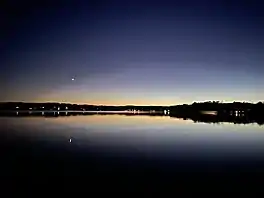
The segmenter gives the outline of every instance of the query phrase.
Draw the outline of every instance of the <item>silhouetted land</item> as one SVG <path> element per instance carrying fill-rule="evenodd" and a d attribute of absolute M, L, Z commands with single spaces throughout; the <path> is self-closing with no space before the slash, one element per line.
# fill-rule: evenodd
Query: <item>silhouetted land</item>
<path fill-rule="evenodd" d="M 248 103 L 240 103 L 236 102 L 232 103 L 206 102 L 204 103 L 194 103 L 189 105 L 163 106 L 106 106 L 84 105 L 57 103 L 1 103 L 0 108 L 0 116 L 43 116 L 47 117 L 68 116 L 80 115 L 107 114 L 111 112 L 111 114 L 120 114 L 130 116 L 138 115 L 163 116 L 167 116 L 186 119 L 190 119 L 196 122 L 216 123 L 227 122 L 238 124 L 258 123 L 260 125 L 264 125 L 264 118 L 263 114 L 264 110 L 264 104 L 260 102 L 256 104 Z"/>
<path fill-rule="evenodd" d="M 179 105 L 170 107 L 170 116 L 179 117 L 189 118 L 195 121 L 200 122 L 218 123 L 219 122 L 231 122 L 240 124 L 253 123 L 257 123 L 261 125 L 264 123 L 264 104 L 260 102 L 255 104 L 251 103 L 242 103 L 238 102 L 230 103 L 208 102 L 203 103 L 194 103 L 191 105 Z"/>
<path fill-rule="evenodd" d="M 218 115 L 202 114 L 201 113 L 197 114 L 194 113 L 186 115 L 186 114 L 165 114 L 161 112 L 159 113 L 149 113 L 147 112 L 139 113 L 117 112 L 111 112 L 111 114 L 115 114 L 129 116 L 167 116 L 167 117 L 183 119 L 187 120 L 191 120 L 195 122 L 214 123 L 222 123 L 227 122 L 237 124 L 247 124 L 256 123 L 260 125 L 264 125 L 264 118 L 260 116 L 251 117 L 247 116 L 231 116 L 233 115 L 226 116 L 228 115 L 222 116 Z M 37 111 L 30 112 L 26 111 L 24 111 L 19 112 L 0 112 L 0 116 L 4 116 L 7 117 L 7 116 L 14 117 L 34 117 L 34 116 L 50 118 L 54 117 L 65 116 L 74 116 L 83 115 L 81 116 L 90 115 L 109 115 L 109 113 L 107 112 L 101 112 L 95 113 L 97 112 L 77 111 L 62 111 L 64 112 L 49 111 L 45 112 Z"/>
<path fill-rule="evenodd" d="M 187 105 L 187 104 L 171 106 L 136 106 L 132 105 L 118 106 L 92 105 L 81 104 L 59 103 L 32 103 L 14 102 L 10 102 L 0 103 L 0 110 L 57 110 L 61 110 L 84 111 L 82 110 L 91 111 L 125 111 L 129 110 L 148 111 L 160 111 L 169 110 L 172 112 L 177 112 L 186 113 L 204 111 L 216 111 L 220 114 L 228 114 L 233 113 L 238 110 L 241 113 L 256 113 L 260 112 L 260 113 L 264 111 L 264 103 L 260 102 L 256 103 L 257 104 L 251 103 L 242 102 L 225 103 L 221 103 L 213 101 L 213 102 L 209 101 L 209 102 L 198 103 L 194 102 L 193 104 Z"/>
<path fill-rule="evenodd" d="M 85 110 L 86 111 L 121 111 L 130 110 L 149 111 L 153 110 L 158 111 L 162 111 L 169 108 L 168 106 L 135 106 L 131 105 L 121 106 L 115 106 L 95 105 L 89 105 L 62 103 L 31 103 L 13 102 L 9 102 L 7 103 L 0 103 L 0 110 L 54 110 L 64 110 L 81 111 Z"/>

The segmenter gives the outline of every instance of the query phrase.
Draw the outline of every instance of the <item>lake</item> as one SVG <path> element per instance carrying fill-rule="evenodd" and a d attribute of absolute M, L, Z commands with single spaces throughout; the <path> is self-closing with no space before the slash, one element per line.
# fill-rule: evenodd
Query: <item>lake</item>
<path fill-rule="evenodd" d="M 4 116 L 0 117 L 1 135 L 1 164 L 7 171 L 3 173 L 5 177 L 22 175 L 26 178 L 29 173 L 32 178 L 46 177 L 47 174 L 56 175 L 60 178 L 64 175 L 71 177 L 77 177 L 86 175 L 88 179 L 104 177 L 103 181 L 94 181 L 93 184 L 103 183 L 109 186 L 108 182 L 112 183 L 114 178 L 119 178 L 119 183 L 131 185 L 133 179 L 138 180 L 137 183 L 155 181 L 150 178 L 156 178 L 156 184 L 167 182 L 175 176 L 181 181 L 195 174 L 201 174 L 202 178 L 213 175 L 226 170 L 235 174 L 241 175 L 241 171 L 248 174 L 256 171 L 263 172 L 264 152 L 264 127 L 255 123 L 249 124 L 217 123 L 213 124 L 198 122 L 165 116 L 129 115 L 104 115 L 96 114 L 94 115 L 84 115 L 49 117 L 36 116 L 26 117 L 14 117 Z M 234 181 L 229 178 L 228 182 Z"/>

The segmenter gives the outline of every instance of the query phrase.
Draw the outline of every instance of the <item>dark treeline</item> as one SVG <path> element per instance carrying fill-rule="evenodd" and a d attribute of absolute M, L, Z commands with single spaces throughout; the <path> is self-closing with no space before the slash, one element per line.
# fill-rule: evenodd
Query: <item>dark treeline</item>
<path fill-rule="evenodd" d="M 209 114 L 195 113 L 195 112 L 187 114 L 176 113 L 168 114 L 164 114 L 163 112 L 147 113 L 149 112 L 142 113 L 136 112 L 132 113 L 124 112 L 114 112 L 110 114 L 115 114 L 129 116 L 166 116 L 168 117 L 181 119 L 188 120 L 192 120 L 193 122 L 214 123 L 216 124 L 221 123 L 227 122 L 237 124 L 245 124 L 256 123 L 260 125 L 264 125 L 264 117 L 256 115 L 254 116 L 242 115 L 244 116 L 238 115 L 240 116 L 228 115 L 213 115 Z M 91 112 L 81 111 L 83 112 L 77 111 L 65 111 L 61 112 L 57 111 L 44 112 L 38 111 L 31 111 L 33 112 L 26 111 L 18 112 L 12 111 L 6 112 L 0 111 L 0 116 L 4 116 L 4 117 L 8 116 L 13 117 L 29 117 L 27 116 L 49 117 L 74 116 L 82 115 L 83 116 L 88 115 L 86 116 L 93 115 L 109 115 L 109 113 L 105 112 Z"/>
<path fill-rule="evenodd" d="M 248 103 L 244 102 L 245 103 L 237 102 L 230 103 L 210 102 L 206 102 L 202 103 L 194 103 L 190 105 L 179 105 L 170 107 L 171 113 L 170 111 L 170 116 L 188 119 L 191 119 L 196 122 L 218 123 L 221 122 L 230 122 L 239 124 L 256 123 L 260 124 L 260 125 L 264 124 L 264 103 L 260 102 L 256 103 L 257 104 L 252 103 Z"/>
<path fill-rule="evenodd" d="M 71 111 L 124 111 L 129 110 L 134 111 L 132 110 L 143 111 L 163 111 L 169 108 L 170 107 L 154 106 L 135 106 L 131 105 L 121 106 L 115 106 L 95 105 L 76 104 L 64 103 L 31 103 L 13 102 L 9 102 L 7 103 L 0 103 L 0 110 L 17 110 L 15 111 L 24 110 L 38 110 L 45 111 L 49 110 L 56 111 L 62 111 L 66 110 Z"/>
<path fill-rule="evenodd" d="M 123 106 L 114 106 L 92 105 L 84 105 L 65 103 L 26 103 L 18 102 L 0 103 L 0 111 L 2 111 L 1 116 L 4 111 L 7 116 L 6 111 L 20 112 L 19 115 L 21 115 L 21 111 L 28 111 L 32 112 L 36 111 L 40 111 L 40 115 L 43 115 L 43 111 L 47 112 L 48 111 L 56 112 L 67 111 L 82 111 L 82 114 L 89 114 L 88 112 L 84 113 L 84 111 L 140 111 L 144 111 L 154 114 L 160 115 L 164 113 L 168 115 L 168 111 L 171 117 L 175 117 L 187 119 L 190 119 L 196 122 L 204 122 L 211 123 L 228 122 L 244 124 L 253 123 L 264 124 L 264 103 L 260 102 L 256 103 L 237 102 L 229 103 L 222 103 L 213 101 L 213 102 L 194 103 L 189 105 L 185 104 L 181 105 L 169 106 L 135 106 L 131 105 Z M 64 114 L 57 115 L 49 114 L 45 113 L 45 116 L 60 116 Z M 73 113 L 69 113 L 66 115 L 76 115 Z"/>
<path fill-rule="evenodd" d="M 172 106 L 170 107 L 171 113 L 180 114 L 193 115 L 199 113 L 201 113 L 201 111 L 216 111 L 218 116 L 230 116 L 228 115 L 243 116 L 257 115 L 259 116 L 263 114 L 264 110 L 264 103 L 260 102 L 253 104 L 255 103 L 237 102 L 230 103 L 210 102 L 205 102 L 203 103 L 194 103 L 190 105 L 185 105 L 187 104 Z"/>
<path fill-rule="evenodd" d="M 229 103 L 223 103 L 212 101 L 214 102 L 206 102 L 198 103 L 194 102 L 193 104 L 187 105 L 187 104 L 171 106 L 135 106 L 131 105 L 121 106 L 115 106 L 93 105 L 85 105 L 65 103 L 32 103 L 14 102 L 0 103 L 0 110 L 17 110 L 15 111 L 24 110 L 39 110 L 46 111 L 44 110 L 61 111 L 65 110 L 74 111 L 125 111 L 129 110 L 134 111 L 132 110 L 143 111 L 159 111 L 170 110 L 170 113 L 181 114 L 188 114 L 186 115 L 192 114 L 201 113 L 201 111 L 216 111 L 219 115 L 242 114 L 248 114 L 246 115 L 261 113 L 261 115 L 264 111 L 264 103 L 260 102 L 256 103 L 237 102 Z"/>

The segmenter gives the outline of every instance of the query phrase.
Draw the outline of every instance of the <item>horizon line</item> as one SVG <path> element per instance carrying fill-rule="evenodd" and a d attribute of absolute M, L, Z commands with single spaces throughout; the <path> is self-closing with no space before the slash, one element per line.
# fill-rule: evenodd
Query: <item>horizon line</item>
<path fill-rule="evenodd" d="M 222 103 L 233 103 L 237 102 L 242 103 L 248 103 L 255 104 L 260 103 L 258 102 L 264 103 L 264 101 L 259 100 L 259 101 L 252 102 L 248 101 L 233 101 L 215 100 L 206 100 L 204 101 L 194 101 L 191 103 L 172 104 L 168 105 L 147 104 L 143 105 L 129 104 L 125 104 L 121 105 L 122 104 L 116 105 L 99 104 L 81 103 L 64 102 L 52 101 L 38 102 L 20 101 L 0 101 L 0 103 L 56 103 L 63 104 L 80 105 L 84 105 L 101 106 L 167 106 L 184 105 L 190 105 L 194 103 L 198 103 L 213 102 L 217 102 L 221 104 Z"/>

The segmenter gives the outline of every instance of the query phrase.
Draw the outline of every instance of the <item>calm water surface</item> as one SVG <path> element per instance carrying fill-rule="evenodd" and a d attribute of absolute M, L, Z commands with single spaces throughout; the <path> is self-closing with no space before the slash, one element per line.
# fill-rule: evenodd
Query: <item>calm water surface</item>
<path fill-rule="evenodd" d="M 23 184 L 23 189 L 27 189 L 31 192 L 36 189 L 40 192 L 47 192 L 51 194 L 54 190 L 68 195 L 69 191 L 79 192 L 83 190 L 94 190 L 98 193 L 109 192 L 130 192 L 136 189 L 143 189 L 150 192 L 156 189 L 175 190 L 187 189 L 183 192 L 192 192 L 196 189 L 203 189 L 207 191 L 209 185 L 213 185 L 215 189 L 228 189 L 233 192 L 235 184 L 239 185 L 238 192 L 252 185 L 257 189 L 263 189 L 264 157 L 264 133 L 263 126 L 252 124 L 243 125 L 223 123 L 219 124 L 195 123 L 191 120 L 183 120 L 166 116 L 147 116 L 139 115 L 135 116 L 115 115 L 79 115 L 77 116 L 45 117 L 0 117 L 0 155 L 1 159 L 0 180 L 7 186 L 1 188 L 12 192 Z"/>
<path fill-rule="evenodd" d="M 206 157 L 212 159 L 218 159 L 222 157 L 233 159 L 239 159 L 243 157 L 249 157 L 264 158 L 264 127 L 256 124 L 241 125 L 228 123 L 211 124 L 205 123 L 194 123 L 193 121 L 167 117 L 168 116 L 149 116 L 101 115 L 89 115 L 87 116 L 72 116 L 48 118 L 42 117 L 0 117 L 0 123 L 2 128 L 9 132 L 9 136 L 17 136 L 29 139 L 33 142 L 39 141 L 44 142 L 48 145 L 63 145 L 67 147 L 76 147 L 83 150 L 92 149 L 96 151 L 113 155 L 131 156 L 138 155 L 148 158 L 163 158 L 192 157 L 197 158 Z"/>

